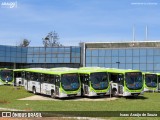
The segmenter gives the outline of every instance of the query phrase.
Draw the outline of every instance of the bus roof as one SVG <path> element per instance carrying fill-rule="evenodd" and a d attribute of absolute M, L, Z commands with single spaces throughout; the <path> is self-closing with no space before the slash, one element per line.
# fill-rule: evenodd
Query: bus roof
<path fill-rule="evenodd" d="M 52 69 L 79 69 L 77 68 L 65 67 L 57 67 L 53 68 L 49 68 Z"/>
<path fill-rule="evenodd" d="M 80 73 L 81 73 L 85 74 L 83 73 L 88 74 L 98 72 L 107 72 L 106 69 L 105 69 L 98 67 L 86 67 L 88 68 L 84 67 L 82 68 L 81 68 L 77 71 Z"/>
<path fill-rule="evenodd" d="M 4 68 L 0 68 L 0 70 L 12 70 L 14 69 Z"/>
<path fill-rule="evenodd" d="M 155 73 L 158 75 L 160 75 L 160 73 Z"/>
<path fill-rule="evenodd" d="M 158 74 L 158 73 L 146 72 L 141 73 L 144 74 Z"/>
<path fill-rule="evenodd" d="M 128 69 L 118 69 L 112 68 L 114 69 L 110 68 L 112 69 L 107 69 L 106 68 L 107 72 L 118 73 L 124 73 L 122 74 L 129 72 L 142 72 L 140 70 L 136 70 Z"/>
<path fill-rule="evenodd" d="M 45 69 L 46 70 L 48 68 L 26 68 L 22 69 L 13 69 L 13 71 L 17 71 L 17 72 L 29 70 L 41 70 Z"/>
<path fill-rule="evenodd" d="M 86 70 L 95 69 L 101 69 L 101 67 L 81 67 L 78 69 L 82 70 Z"/>
<path fill-rule="evenodd" d="M 39 73 L 46 74 L 51 74 L 58 75 L 65 74 L 69 73 L 67 74 L 72 73 L 78 73 L 78 71 L 76 70 L 67 70 L 69 71 L 63 70 L 57 70 L 53 71 L 55 70 L 45 69 L 24 69 L 24 71 L 29 72 Z"/>
<path fill-rule="evenodd" d="M 7 68 L 0 68 L 0 70 L 11 70 L 13 69 Z"/>
<path fill-rule="evenodd" d="M 25 69 L 13 69 L 13 71 L 23 71 Z"/>
<path fill-rule="evenodd" d="M 55 71 L 65 71 L 74 70 L 78 70 L 78 68 L 74 68 L 64 67 L 59 67 L 55 68 L 50 68 L 50 70 Z"/>
<path fill-rule="evenodd" d="M 98 72 L 99 71 L 103 71 L 115 73 L 120 73 L 133 72 L 142 72 L 139 70 L 125 69 L 109 68 L 101 67 L 83 67 L 79 69 L 81 73 L 87 72 L 86 73 L 88 72 L 89 73 L 96 71 Z"/>

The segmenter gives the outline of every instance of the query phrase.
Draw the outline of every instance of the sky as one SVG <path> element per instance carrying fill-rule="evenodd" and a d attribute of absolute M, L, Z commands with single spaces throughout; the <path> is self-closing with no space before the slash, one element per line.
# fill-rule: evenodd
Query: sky
<path fill-rule="evenodd" d="M 15 46 L 19 44 L 21 40 L 26 39 L 31 40 L 30 46 L 43 46 L 42 38 L 45 38 L 49 32 L 54 31 L 58 33 L 60 39 L 59 40 L 60 43 L 65 46 L 78 46 L 80 42 L 110 42 L 133 41 L 133 25 L 135 29 L 135 41 L 145 41 L 145 29 L 148 25 L 148 41 L 160 41 L 160 0 L 0 0 L 0 45 L 11 45 Z"/>

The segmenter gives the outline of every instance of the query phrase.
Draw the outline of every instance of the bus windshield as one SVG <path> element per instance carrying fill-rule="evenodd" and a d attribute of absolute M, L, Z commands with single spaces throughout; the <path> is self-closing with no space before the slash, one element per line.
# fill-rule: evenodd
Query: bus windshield
<path fill-rule="evenodd" d="M 142 73 L 140 72 L 128 72 L 130 73 L 126 73 L 126 85 L 128 89 L 133 90 L 137 90 L 142 88 L 143 86 Z"/>
<path fill-rule="evenodd" d="M 95 73 L 91 73 L 90 75 L 90 78 L 91 84 L 94 89 L 99 90 L 107 89 L 108 87 L 108 80 L 107 73 L 105 72 L 99 72 Z"/>
<path fill-rule="evenodd" d="M 1 73 L 1 80 L 4 81 L 11 82 L 13 79 L 13 71 L 11 70 L 2 70 Z"/>
<path fill-rule="evenodd" d="M 155 74 L 146 74 L 145 77 L 145 83 L 147 86 L 148 87 L 157 87 L 157 75 Z"/>
<path fill-rule="evenodd" d="M 79 77 L 77 73 L 72 73 L 70 74 L 64 74 L 61 76 L 61 80 L 62 88 L 67 91 L 71 91 L 78 90 L 80 86 Z"/>

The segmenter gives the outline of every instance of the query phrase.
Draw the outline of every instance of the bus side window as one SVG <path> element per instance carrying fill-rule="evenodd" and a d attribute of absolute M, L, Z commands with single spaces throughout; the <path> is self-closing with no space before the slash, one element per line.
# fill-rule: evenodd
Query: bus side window
<path fill-rule="evenodd" d="M 33 81 L 34 80 L 33 73 L 30 73 L 30 79 Z"/>
<path fill-rule="evenodd" d="M 158 76 L 158 83 L 160 83 L 160 76 Z"/>
<path fill-rule="evenodd" d="M 23 70 L 21 73 L 22 75 L 23 80 L 25 77 L 25 72 Z"/>
<path fill-rule="evenodd" d="M 60 77 L 59 76 L 55 76 L 55 85 L 59 87 L 60 87 Z"/>
<path fill-rule="evenodd" d="M 49 83 L 50 79 L 50 75 L 47 75 L 47 83 Z"/>
<path fill-rule="evenodd" d="M 80 75 L 80 79 L 83 84 L 84 82 L 84 76 L 82 75 Z"/>
<path fill-rule="evenodd" d="M 115 83 L 119 83 L 119 79 L 118 74 L 110 74 L 110 81 L 113 81 Z"/>
<path fill-rule="evenodd" d="M 118 79 L 119 77 L 119 83 L 124 86 L 124 75 L 120 74 L 119 75 Z"/>
<path fill-rule="evenodd" d="M 46 75 L 45 73 L 44 78 L 44 82 L 47 83 L 49 82 L 50 75 Z"/>
<path fill-rule="evenodd" d="M 21 77 L 21 75 L 22 77 L 21 72 L 17 72 L 16 78 L 17 77 Z"/>
<path fill-rule="evenodd" d="M 31 73 L 31 80 L 34 81 L 38 81 L 38 74 L 36 73 Z"/>
<path fill-rule="evenodd" d="M 80 79 L 83 84 L 87 84 L 87 86 L 89 82 L 87 81 L 89 80 L 88 76 L 85 76 L 85 74 L 81 74 L 80 77 Z"/>
<path fill-rule="evenodd" d="M 38 82 L 41 82 L 41 74 L 39 73 L 37 74 L 38 78 L 37 77 Z"/>
<path fill-rule="evenodd" d="M 84 78 L 84 83 L 87 85 L 89 85 L 89 77 L 85 75 Z"/>
<path fill-rule="evenodd" d="M 38 73 L 33 73 L 33 80 L 35 81 L 39 81 L 38 78 Z"/>
<path fill-rule="evenodd" d="M 31 74 L 28 72 L 26 72 L 26 80 L 31 80 Z"/>
<path fill-rule="evenodd" d="M 33 74 L 35 73 L 30 73 L 30 78 L 33 82 L 34 80 Z"/>
<path fill-rule="evenodd" d="M 24 74 L 24 79 L 28 80 L 28 73 L 26 72 L 24 72 L 25 76 Z"/>
<path fill-rule="evenodd" d="M 43 82 L 44 82 L 44 74 L 40 74 L 40 81 Z"/>
<path fill-rule="evenodd" d="M 18 71 L 14 73 L 14 77 L 17 78 L 17 77 L 21 77 L 20 72 L 19 73 Z"/>
<path fill-rule="evenodd" d="M 56 76 L 52 75 L 50 77 L 49 83 L 51 84 L 55 84 L 55 77 Z"/>

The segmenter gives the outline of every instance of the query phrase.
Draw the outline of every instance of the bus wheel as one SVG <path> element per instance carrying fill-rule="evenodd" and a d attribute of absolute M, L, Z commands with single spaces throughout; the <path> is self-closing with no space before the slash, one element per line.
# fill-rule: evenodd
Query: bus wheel
<path fill-rule="evenodd" d="M 36 88 L 34 86 L 32 90 L 34 95 L 35 93 L 36 95 Z"/>
<path fill-rule="evenodd" d="M 51 98 L 56 98 L 55 92 L 52 90 L 51 93 Z"/>

